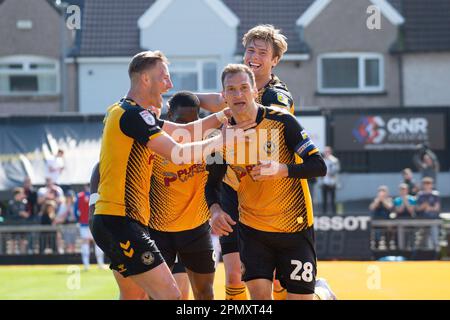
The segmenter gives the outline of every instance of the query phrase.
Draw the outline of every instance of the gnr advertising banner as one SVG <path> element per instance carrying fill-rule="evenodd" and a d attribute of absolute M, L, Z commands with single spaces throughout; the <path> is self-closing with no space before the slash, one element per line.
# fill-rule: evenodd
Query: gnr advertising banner
<path fill-rule="evenodd" d="M 432 150 L 441 150 L 445 149 L 445 118 L 444 114 L 437 113 L 435 114 L 390 114 L 368 115 L 335 115 L 333 132 L 334 138 L 334 149 L 340 151 L 386 150 L 412 150 L 416 149 L 417 144 L 427 142 Z"/>

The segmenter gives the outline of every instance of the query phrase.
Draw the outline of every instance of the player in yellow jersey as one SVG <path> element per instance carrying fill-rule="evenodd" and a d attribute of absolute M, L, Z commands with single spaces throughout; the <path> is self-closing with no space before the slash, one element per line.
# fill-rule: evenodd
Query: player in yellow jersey
<path fill-rule="evenodd" d="M 284 108 L 293 114 L 295 108 L 292 96 L 285 84 L 272 72 L 282 58 L 288 47 L 285 36 L 272 25 L 259 25 L 252 28 L 243 36 L 242 43 L 245 49 L 243 62 L 253 70 L 258 91 L 256 99 L 257 103 L 267 106 Z M 245 287 L 241 279 L 241 263 L 239 258 L 237 232 L 233 229 L 229 235 L 220 237 L 220 241 L 226 274 L 226 295 L 227 299 L 237 300 L 246 299 Z M 236 183 L 231 171 L 228 171 L 224 180 L 225 183 L 221 191 L 222 203 L 221 210 L 217 205 L 211 208 L 213 222 L 225 211 L 234 221 L 238 219 L 238 209 L 237 197 L 235 189 Z M 221 94 L 199 94 L 202 103 L 202 107 L 211 111 L 217 111 L 227 106 Z M 274 295 L 278 300 L 285 297 L 286 291 L 275 280 L 274 285 Z"/>
<path fill-rule="evenodd" d="M 155 241 L 169 267 L 173 266 L 177 256 L 181 263 L 185 266 L 190 279 L 195 300 L 210 300 L 214 299 L 213 285 L 215 269 L 215 259 L 209 224 L 210 214 L 205 200 L 204 189 L 207 178 L 207 174 L 204 164 L 182 165 L 177 165 L 157 155 L 154 160 L 153 174 L 151 178 L 151 185 L 150 202 L 151 216 L 149 221 L 150 235 Z M 169 109 L 167 119 L 177 123 L 187 123 L 198 119 L 199 103 L 198 97 L 191 92 L 183 91 L 175 94 L 168 102 Z"/>
<path fill-rule="evenodd" d="M 145 51 L 134 56 L 130 63 L 128 71 L 131 85 L 126 97 L 109 108 L 105 116 L 99 165 L 100 179 L 98 192 L 99 198 L 96 203 L 92 226 L 92 232 L 96 242 L 111 260 L 110 268 L 114 270 L 114 275 L 120 287 L 124 278 L 128 277 L 154 299 L 179 299 L 180 293 L 175 281 L 148 231 L 148 223 L 150 215 L 149 200 L 150 177 L 152 172 L 152 159 L 156 153 L 174 162 L 199 163 L 203 161 L 203 153 L 215 147 L 223 145 L 226 139 L 221 135 L 207 140 L 183 144 L 174 141 L 170 136 L 175 129 L 183 129 L 195 137 L 194 127 L 200 129 L 200 137 L 205 131 L 221 126 L 224 115 L 212 115 L 196 122 L 183 125 L 157 119 L 150 107 L 162 108 L 162 94 L 172 88 L 167 59 L 160 51 Z M 245 129 L 253 125 L 250 121 L 237 128 Z"/>
<path fill-rule="evenodd" d="M 318 150 L 295 118 L 289 112 L 276 108 L 264 107 L 256 103 L 257 91 L 253 71 L 245 65 L 228 65 L 222 73 L 223 94 L 228 106 L 233 110 L 233 119 L 238 123 L 245 120 L 256 120 L 257 144 L 256 152 L 248 143 L 244 145 L 244 158 L 240 154 L 239 144 L 233 149 L 226 149 L 221 153 L 226 164 L 216 164 L 209 166 L 210 174 L 218 183 L 225 174 L 227 166 L 231 167 L 239 181 L 237 190 L 239 206 L 239 249 L 242 262 L 243 278 L 247 285 L 252 299 L 271 299 L 273 273 L 276 268 L 278 277 L 288 292 L 287 299 L 312 299 L 314 291 L 316 268 L 316 256 L 314 246 L 313 216 L 311 200 L 306 179 L 326 174 L 326 167 Z M 213 231 L 220 235 L 225 235 L 232 231 L 233 220 L 223 215 L 218 219 L 212 222 Z M 208 205 L 219 205 L 218 195 L 206 189 Z"/>

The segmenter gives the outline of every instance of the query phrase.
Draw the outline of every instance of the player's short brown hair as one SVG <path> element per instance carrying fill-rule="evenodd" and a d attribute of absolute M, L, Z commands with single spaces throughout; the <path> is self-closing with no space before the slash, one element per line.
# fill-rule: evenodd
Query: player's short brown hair
<path fill-rule="evenodd" d="M 245 48 L 252 42 L 256 39 L 262 40 L 271 45 L 273 49 L 273 57 L 277 57 L 281 59 L 284 53 L 287 51 L 288 45 L 286 40 L 287 38 L 282 34 L 280 29 L 276 29 L 273 25 L 267 24 L 262 24 L 256 26 L 251 29 L 243 36 L 242 43 Z"/>
<path fill-rule="evenodd" d="M 224 69 L 222 72 L 221 79 L 223 89 L 224 87 L 224 81 L 227 75 L 232 74 L 242 73 L 246 73 L 249 77 L 252 86 L 256 86 L 255 77 L 253 72 L 247 65 L 241 64 L 228 64 Z"/>
<path fill-rule="evenodd" d="M 161 51 L 157 50 L 158 51 L 144 51 L 137 54 L 133 57 L 129 65 L 128 70 L 129 77 L 131 78 L 133 74 L 137 73 L 141 73 L 142 71 L 147 70 L 155 65 L 159 61 L 169 64 L 169 62 L 165 55 Z"/>

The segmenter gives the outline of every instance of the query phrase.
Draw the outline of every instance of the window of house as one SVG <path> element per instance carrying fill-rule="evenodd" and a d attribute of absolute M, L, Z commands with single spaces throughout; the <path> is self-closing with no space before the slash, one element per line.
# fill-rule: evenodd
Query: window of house
<path fill-rule="evenodd" d="M 59 93 L 59 66 L 57 60 L 27 56 L 14 56 L 0 59 L 0 95 L 54 95 Z"/>
<path fill-rule="evenodd" d="M 383 62 L 383 56 L 380 54 L 365 54 L 337 53 L 335 54 L 326 54 L 319 56 L 318 63 L 318 89 L 319 93 L 374 93 L 383 91 L 384 87 Z"/>
<path fill-rule="evenodd" d="M 174 87 L 171 92 L 176 92 L 181 90 L 198 91 L 206 92 L 209 91 L 217 91 L 218 87 L 217 62 L 212 60 L 184 60 L 170 59 L 170 63 L 169 67 L 172 80 Z"/>

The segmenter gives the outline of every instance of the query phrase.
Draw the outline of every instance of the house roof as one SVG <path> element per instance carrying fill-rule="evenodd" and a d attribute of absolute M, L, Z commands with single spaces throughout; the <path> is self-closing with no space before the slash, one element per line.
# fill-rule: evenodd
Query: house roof
<path fill-rule="evenodd" d="M 139 33 L 138 20 L 156 0 L 85 0 L 82 15 L 82 26 L 77 39 L 77 46 L 71 54 L 81 56 L 130 56 L 141 50 Z M 393 51 L 416 52 L 450 50 L 450 2 L 446 0 L 389 0 L 389 2 L 406 21 L 401 27 L 402 35 L 393 47 Z M 308 8 L 315 0 L 221 0 L 240 19 L 236 48 L 236 54 L 243 54 L 243 49 L 241 43 L 242 36 L 250 28 L 260 23 L 272 24 L 281 29 L 288 39 L 288 54 L 308 53 L 308 45 L 302 41 L 296 21 Z"/>
<path fill-rule="evenodd" d="M 405 18 L 405 23 L 401 30 L 402 35 L 392 50 L 403 52 L 419 52 L 442 51 L 450 51 L 450 1 L 446 0 L 401 0 L 400 10 Z"/>
<path fill-rule="evenodd" d="M 259 24 L 272 24 L 281 30 L 283 34 L 287 37 L 288 43 L 288 54 L 307 53 L 308 49 L 307 45 L 301 40 L 295 23 L 298 18 L 315 0 L 281 0 L 277 1 L 269 0 L 222 0 L 239 18 L 241 23 L 238 28 L 238 42 L 236 46 L 236 54 L 242 54 L 244 50 L 241 43 L 243 35 L 251 28 Z"/>
<path fill-rule="evenodd" d="M 126 1 L 120 0 L 85 0 L 82 18 L 81 32 L 79 34 L 78 48 L 72 54 L 83 56 L 128 56 L 133 55 L 141 50 L 139 42 L 140 41 L 138 25 L 137 22 L 140 17 L 156 0 L 130 0 Z"/>

